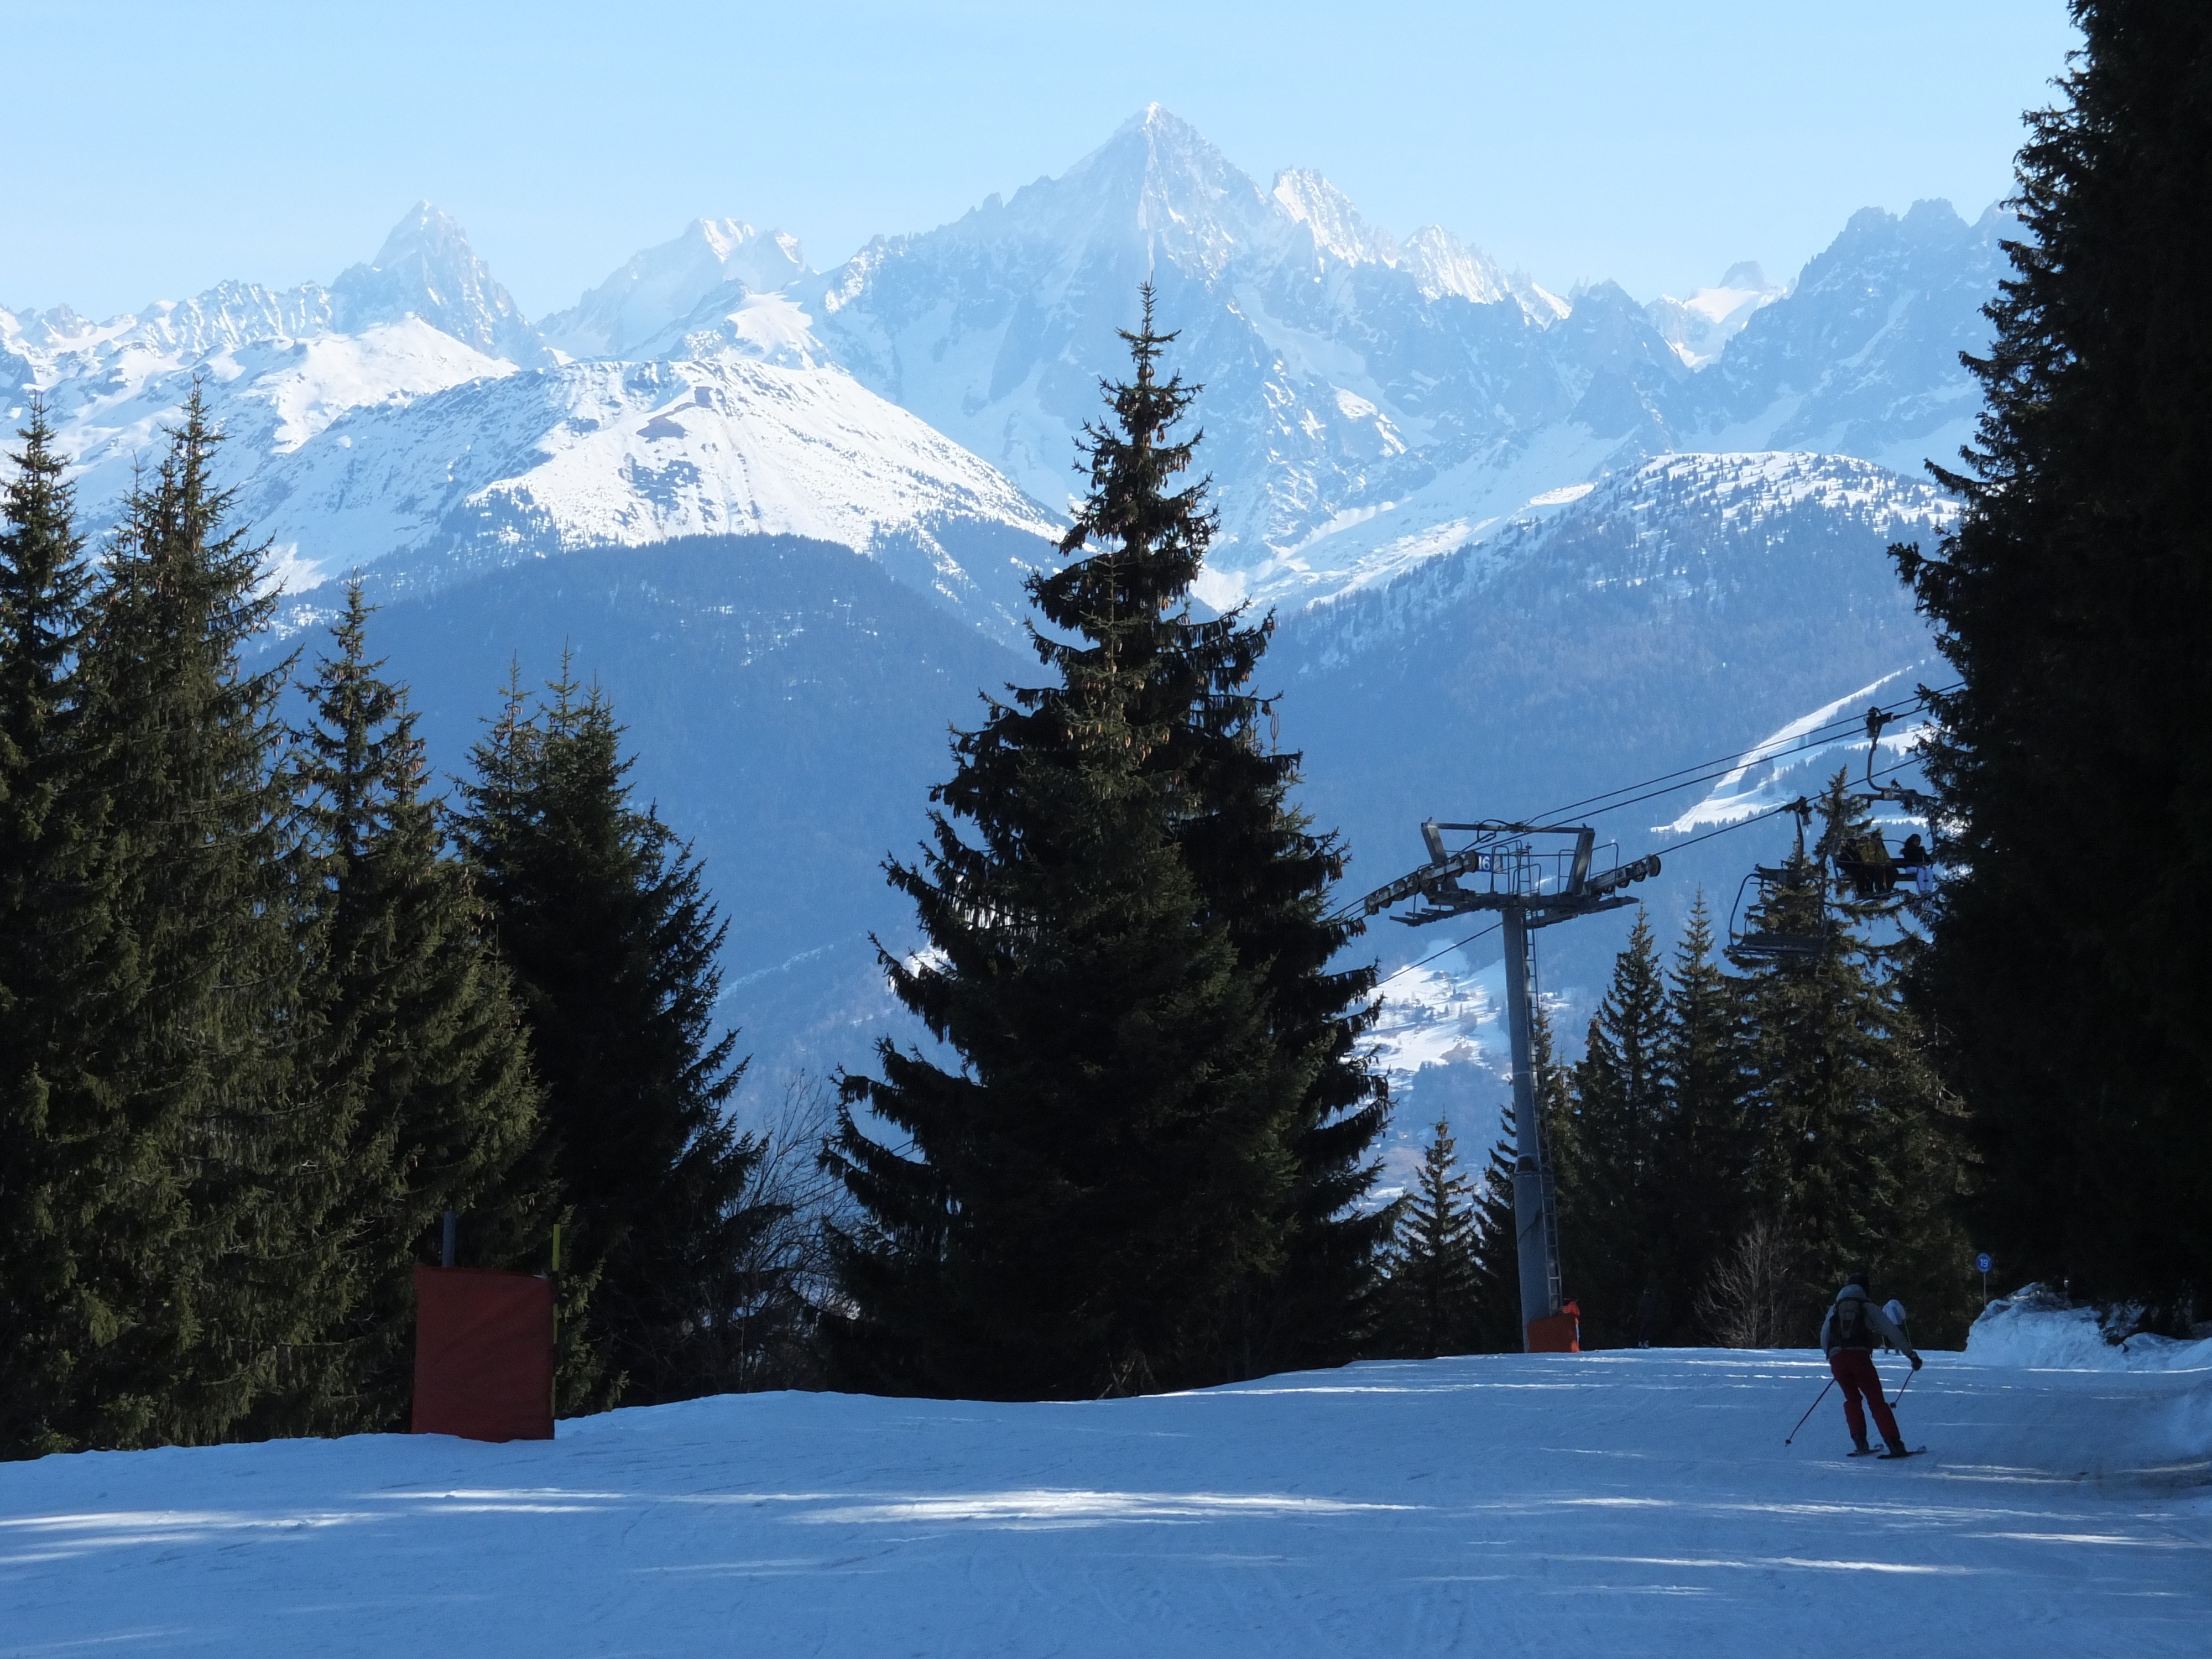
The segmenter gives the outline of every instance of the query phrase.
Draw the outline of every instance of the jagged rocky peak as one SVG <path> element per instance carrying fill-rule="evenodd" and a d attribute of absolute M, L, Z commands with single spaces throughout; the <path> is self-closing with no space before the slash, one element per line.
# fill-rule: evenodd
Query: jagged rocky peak
<path fill-rule="evenodd" d="M 1277 174 L 1272 198 L 1292 220 L 1306 227 L 1319 250 L 1352 264 L 1368 263 L 1395 265 L 1400 263 L 1399 250 L 1389 234 L 1366 223 L 1348 198 L 1319 172 L 1305 168 L 1285 168 Z"/>
<path fill-rule="evenodd" d="M 1414 276 L 1425 297 L 1434 300 L 1452 293 L 1478 303 L 1492 303 L 1514 296 L 1510 280 L 1496 262 L 1439 226 L 1429 225 L 1416 229 L 1403 245 L 1403 263 Z"/>
<path fill-rule="evenodd" d="M 349 268 L 331 285 L 340 329 L 350 332 L 414 315 L 477 350 L 523 365 L 544 361 L 544 348 L 514 301 L 473 250 L 459 222 L 426 201 L 419 203 L 395 226 L 374 260 Z"/>
<path fill-rule="evenodd" d="M 1279 242 L 1285 224 L 1279 208 L 1254 181 L 1188 123 L 1155 102 L 1125 123 L 1104 144 L 1079 161 L 1058 180 L 1043 179 L 1018 192 L 1007 210 L 1014 215 L 1034 214 L 1071 240 L 1089 240 L 1100 229 L 1113 236 L 1135 234 L 1154 247 L 1206 273 L 1218 272 L 1234 257 Z"/>
<path fill-rule="evenodd" d="M 539 331 L 550 345 L 576 357 L 620 356 L 690 314 L 715 289 L 734 283 L 749 294 L 773 293 L 808 273 L 799 241 L 780 229 L 760 230 L 735 218 L 696 219 L 674 240 L 641 251 L 580 299 L 577 306 L 544 319 Z"/>

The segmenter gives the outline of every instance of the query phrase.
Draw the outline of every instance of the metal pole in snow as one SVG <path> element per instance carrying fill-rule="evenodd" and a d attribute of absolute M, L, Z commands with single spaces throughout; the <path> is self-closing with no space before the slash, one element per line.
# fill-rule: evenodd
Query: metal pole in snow
<path fill-rule="evenodd" d="M 1546 1224 L 1542 1170 L 1542 1144 L 1535 1084 L 1528 931 L 1523 909 L 1509 904 L 1503 913 L 1516 1149 L 1514 1192 L 1517 1260 L 1525 1351 L 1529 1324 L 1560 1311 L 1553 1303 L 1552 1288 L 1555 1277 L 1550 1258 L 1550 1234 Z"/>

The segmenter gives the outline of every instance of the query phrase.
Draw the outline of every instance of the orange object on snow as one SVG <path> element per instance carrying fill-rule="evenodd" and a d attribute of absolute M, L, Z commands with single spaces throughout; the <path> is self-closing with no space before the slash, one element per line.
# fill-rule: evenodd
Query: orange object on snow
<path fill-rule="evenodd" d="M 1562 1313 L 1530 1322 L 1527 1328 L 1528 1352 L 1534 1353 L 1550 1352 L 1580 1352 L 1579 1336 L 1579 1307 L 1574 1301 L 1565 1303 Z"/>
<path fill-rule="evenodd" d="M 417 1266 L 413 1275 L 418 1306 L 412 1432 L 446 1434 L 490 1442 L 552 1438 L 555 1331 L 552 1284 L 547 1278 L 520 1273 Z"/>

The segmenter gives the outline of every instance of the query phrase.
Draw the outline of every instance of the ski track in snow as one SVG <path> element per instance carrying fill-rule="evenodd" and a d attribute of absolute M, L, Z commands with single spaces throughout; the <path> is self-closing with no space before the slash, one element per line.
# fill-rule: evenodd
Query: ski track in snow
<path fill-rule="evenodd" d="M 1905 1432 L 1933 1455 L 1901 1466 L 1851 1462 L 1832 1393 L 1792 1449 L 1781 1442 L 1826 1374 L 1810 1352 L 1659 1351 L 1362 1364 L 1191 1395 L 1086 1404 L 975 1404 L 787 1394 L 726 1397 L 562 1423 L 557 1442 L 495 1446 L 405 1436 L 51 1458 L 0 1468 L 0 1654 L 533 1655 L 1322 1656 L 1570 1652 L 1682 1656 L 1858 1655 L 1889 1650 L 1960 1656 L 2203 1655 L 2212 1606 L 2212 1371 L 2139 1374 L 1978 1367 L 1937 1354 L 1902 1401 Z"/>

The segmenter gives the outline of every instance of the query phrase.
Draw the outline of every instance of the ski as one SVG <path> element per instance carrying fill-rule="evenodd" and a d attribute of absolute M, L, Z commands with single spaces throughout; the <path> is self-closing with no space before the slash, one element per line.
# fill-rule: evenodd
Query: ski
<path fill-rule="evenodd" d="M 1874 1448 L 1869 1448 L 1855 1449 L 1846 1454 L 1847 1457 L 1854 1458 L 1881 1455 L 1876 1452 Z"/>
<path fill-rule="evenodd" d="M 1899 1451 L 1884 1451 L 1875 1455 L 1884 1461 L 1897 1461 L 1927 1453 L 1928 1448 L 1923 1445 L 1919 1447 Z"/>

